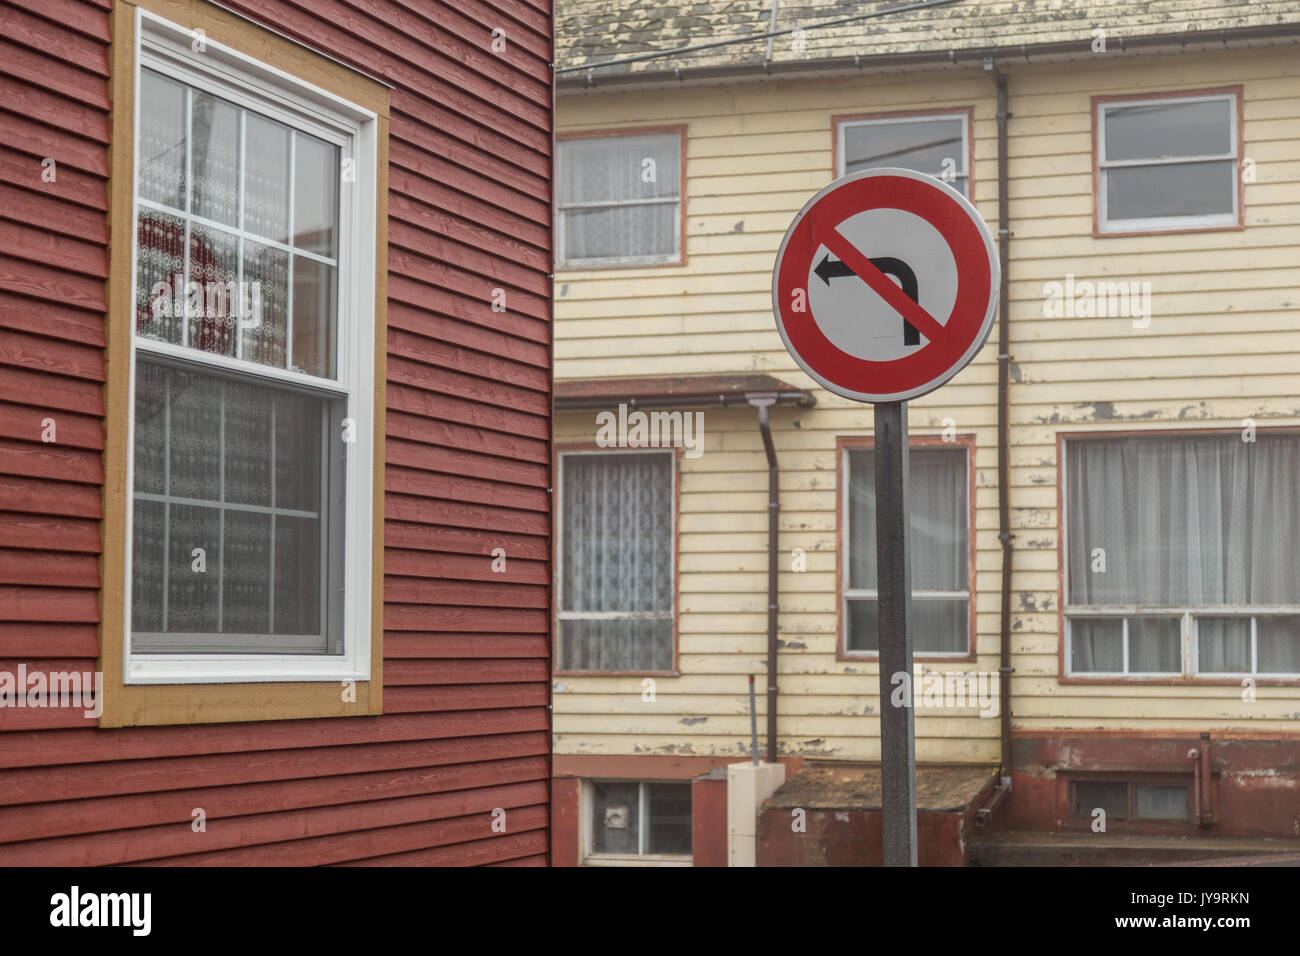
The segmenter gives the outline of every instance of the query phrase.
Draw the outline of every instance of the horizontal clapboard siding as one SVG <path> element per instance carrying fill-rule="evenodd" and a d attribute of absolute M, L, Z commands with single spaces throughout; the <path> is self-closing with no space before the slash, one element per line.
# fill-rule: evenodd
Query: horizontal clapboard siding
<path fill-rule="evenodd" d="M 384 467 L 384 716 L 100 730 L 77 709 L 0 709 L 0 862 L 7 864 L 546 864 L 549 840 L 550 314 L 550 6 L 543 0 L 249 2 L 225 6 L 391 85 L 389 198 L 387 446 Z M 110 247 L 107 223 L 110 0 L 25 0 L 6 4 L 0 52 L 0 474 L 0 669 L 95 670 L 103 484 L 105 287 L 110 255 L 130 255 L 129 236 Z M 42 418 L 57 416 L 57 444 L 41 442 Z M 56 182 L 40 179 L 45 156 L 58 161 Z M 505 573 L 491 572 L 492 549 L 509 555 Z M 507 833 L 491 829 L 494 808 L 507 812 Z M 492 29 L 505 30 L 506 51 L 491 52 Z M 190 830 L 196 807 L 206 812 L 207 833 Z M 507 312 L 492 312 L 493 289 L 505 291 Z"/>
<path fill-rule="evenodd" d="M 1300 75 L 1292 46 L 1274 48 L 1034 66 L 1010 63 L 1011 369 L 1011 525 L 1016 538 L 1012 588 L 1013 726 L 1018 729 L 1184 730 L 1294 732 L 1300 688 L 1262 686 L 1249 704 L 1235 686 L 1070 685 L 1058 681 L 1057 435 L 1061 430 L 1238 426 L 1249 415 L 1259 426 L 1300 424 L 1300 264 Z M 878 760 L 878 676 L 874 664 L 836 661 L 836 437 L 872 433 L 873 411 L 822 391 L 794 365 L 776 332 L 771 313 L 771 268 L 781 237 L 800 205 L 832 178 L 832 115 L 974 107 L 974 201 L 997 231 L 996 102 L 993 84 L 977 70 L 562 96 L 558 107 L 561 132 L 686 122 L 686 266 L 562 272 L 557 277 L 557 378 L 768 372 L 816 393 L 816 408 L 773 410 L 772 427 L 781 469 L 779 727 L 782 753 Z M 748 753 L 747 674 L 763 674 L 766 663 L 767 470 L 754 411 L 706 409 L 702 457 L 681 460 L 680 553 L 680 677 L 658 677 L 654 702 L 643 700 L 637 677 L 562 676 L 556 683 L 556 753 Z M 1243 84 L 1245 154 L 1256 162 L 1256 181 L 1245 186 L 1246 230 L 1098 239 L 1092 236 L 1091 96 L 1227 86 Z M 938 435 L 949 418 L 959 433 L 975 436 L 977 660 L 956 666 L 927 663 L 926 668 L 993 672 L 998 668 L 1001 549 L 998 539 L 996 333 L 972 365 L 937 392 L 909 404 L 912 435 Z M 1128 319 L 1044 318 L 1042 286 L 1071 272 L 1083 280 L 1151 280 L 1153 322 L 1137 331 Z M 999 726 L 973 708 L 916 711 L 917 757 L 929 761 L 997 761 Z M 595 411 L 557 415 L 557 443 L 590 443 L 596 439 Z M 792 549 L 806 551 L 807 571 L 791 570 Z"/>

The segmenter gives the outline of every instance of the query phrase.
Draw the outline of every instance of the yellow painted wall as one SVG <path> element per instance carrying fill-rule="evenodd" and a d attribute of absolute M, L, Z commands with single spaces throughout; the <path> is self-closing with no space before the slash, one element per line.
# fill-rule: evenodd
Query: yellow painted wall
<path fill-rule="evenodd" d="M 1014 727 L 1293 731 L 1300 711 L 1300 688 L 1259 688 L 1253 704 L 1232 686 L 1062 685 L 1057 681 L 1057 430 L 1237 426 L 1249 415 L 1261 426 L 1300 423 L 1300 64 L 1295 46 L 1264 49 L 1013 67 L 1010 77 L 1012 456 Z M 795 212 L 832 177 L 832 114 L 973 106 L 974 200 L 996 232 L 996 122 L 993 83 L 978 70 L 573 95 L 559 100 L 560 131 L 685 122 L 687 137 L 687 265 L 557 274 L 556 379 L 767 371 L 816 393 L 815 409 L 776 409 L 772 424 L 781 467 L 781 640 L 780 671 L 781 750 L 859 760 L 879 757 L 875 664 L 835 661 L 835 436 L 871 434 L 872 410 L 817 389 L 786 354 L 770 316 L 770 274 L 776 247 Z M 643 702 L 639 677 L 556 677 L 556 753 L 735 753 L 749 742 L 746 674 L 757 673 L 761 714 L 766 629 L 766 466 L 752 409 L 705 411 L 705 454 L 681 461 L 680 678 L 658 678 L 655 703 Z M 1245 155 L 1255 160 L 1257 181 L 1245 187 L 1246 230 L 1094 239 L 1091 216 L 1090 97 L 1221 86 L 1244 83 Z M 978 662 L 953 668 L 997 671 L 1000 548 L 996 538 L 996 329 L 988 347 L 946 387 L 911 404 L 912 434 L 937 434 L 945 417 L 976 437 Z M 1140 331 L 1127 319 L 1043 318 L 1043 283 L 1076 278 L 1151 280 L 1153 322 Z M 997 761 L 999 722 L 964 711 L 921 710 L 916 717 L 918 760 Z M 557 443 L 595 440 L 595 412 L 557 414 Z M 807 573 L 791 573 L 789 554 L 797 546 L 807 551 Z"/>

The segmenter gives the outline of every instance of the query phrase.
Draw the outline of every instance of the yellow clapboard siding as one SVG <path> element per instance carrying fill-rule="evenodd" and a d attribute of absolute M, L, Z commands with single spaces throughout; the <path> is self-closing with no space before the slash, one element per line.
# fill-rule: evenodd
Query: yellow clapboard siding
<path fill-rule="evenodd" d="M 1057 434 L 1062 431 L 1205 427 L 1300 423 L 1300 200 L 1300 69 L 1286 48 L 1014 66 L 1010 79 L 1012 425 L 1011 522 L 1016 537 L 1012 588 L 1013 724 L 1018 729 L 1295 730 L 1300 688 L 1260 686 L 1255 704 L 1245 704 L 1234 686 L 1062 684 L 1058 678 Z M 815 393 L 816 408 L 773 410 L 773 431 L 780 464 L 780 744 L 783 752 L 867 760 L 879 758 L 875 717 L 846 711 L 877 706 L 879 679 L 870 660 L 836 661 L 836 437 L 872 433 L 873 411 L 818 390 L 785 353 L 771 319 L 770 272 L 777 245 L 795 211 L 832 176 L 831 116 L 910 109 L 974 107 L 974 191 L 980 211 L 996 230 L 996 131 L 994 89 L 981 70 L 726 85 L 667 91 L 612 92 L 560 101 L 561 129 L 687 123 L 686 266 L 558 273 L 556 311 L 557 378 L 768 372 Z M 745 753 L 748 746 L 747 675 L 766 668 L 767 465 L 753 410 L 705 410 L 702 458 L 681 460 L 679 677 L 658 679 L 659 714 L 644 712 L 638 678 L 558 677 L 555 721 L 557 753 Z M 1092 234 L 1091 97 L 1237 85 L 1244 86 L 1245 154 L 1255 161 L 1256 182 L 1245 185 L 1245 230 L 1095 238 Z M 935 435 L 952 418 L 959 432 L 976 435 L 977 660 L 954 666 L 994 671 L 997 666 L 1001 548 L 997 540 L 996 361 L 991 345 L 947 387 L 910 405 L 911 433 Z M 1082 281 L 1151 281 L 1151 324 L 1135 330 L 1131 317 L 1047 317 L 1042 287 L 1069 274 Z M 997 761 L 997 719 L 917 712 L 918 760 Z M 558 414 L 557 441 L 593 441 L 595 415 Z M 790 569 L 793 547 L 806 549 L 807 572 Z"/>

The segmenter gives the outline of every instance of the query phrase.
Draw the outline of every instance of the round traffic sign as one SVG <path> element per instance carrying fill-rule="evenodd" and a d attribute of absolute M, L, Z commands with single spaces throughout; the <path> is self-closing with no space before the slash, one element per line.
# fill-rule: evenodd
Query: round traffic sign
<path fill-rule="evenodd" d="M 822 189 L 799 211 L 782 240 L 773 274 L 773 307 L 782 340 L 798 364 L 825 388 L 847 398 L 867 402 L 905 401 L 935 390 L 968 364 L 988 339 L 996 312 L 1000 269 L 994 240 L 983 218 L 963 195 L 934 177 L 899 168 L 881 168 L 844 176 Z"/>

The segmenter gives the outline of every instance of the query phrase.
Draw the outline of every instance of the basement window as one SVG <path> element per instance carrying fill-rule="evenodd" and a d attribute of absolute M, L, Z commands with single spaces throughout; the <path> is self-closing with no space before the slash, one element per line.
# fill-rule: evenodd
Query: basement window
<path fill-rule="evenodd" d="M 594 780 L 587 782 L 589 814 L 588 864 L 626 862 L 674 864 L 689 863 L 692 852 L 692 813 L 691 784 L 687 782 L 669 782 Z"/>
<path fill-rule="evenodd" d="M 1188 822 L 1191 814 L 1191 783 L 1157 782 L 1143 780 L 1109 779 L 1089 779 L 1071 781 L 1071 803 L 1073 817 L 1090 821 L 1097 817 L 1095 810 L 1104 810 L 1106 821 L 1165 822 Z"/>
<path fill-rule="evenodd" d="M 1097 101 L 1095 121 L 1097 157 L 1097 205 L 1099 232 L 1127 232 L 1239 226 L 1239 188 L 1238 95 L 1234 92 L 1224 94 Z"/>

